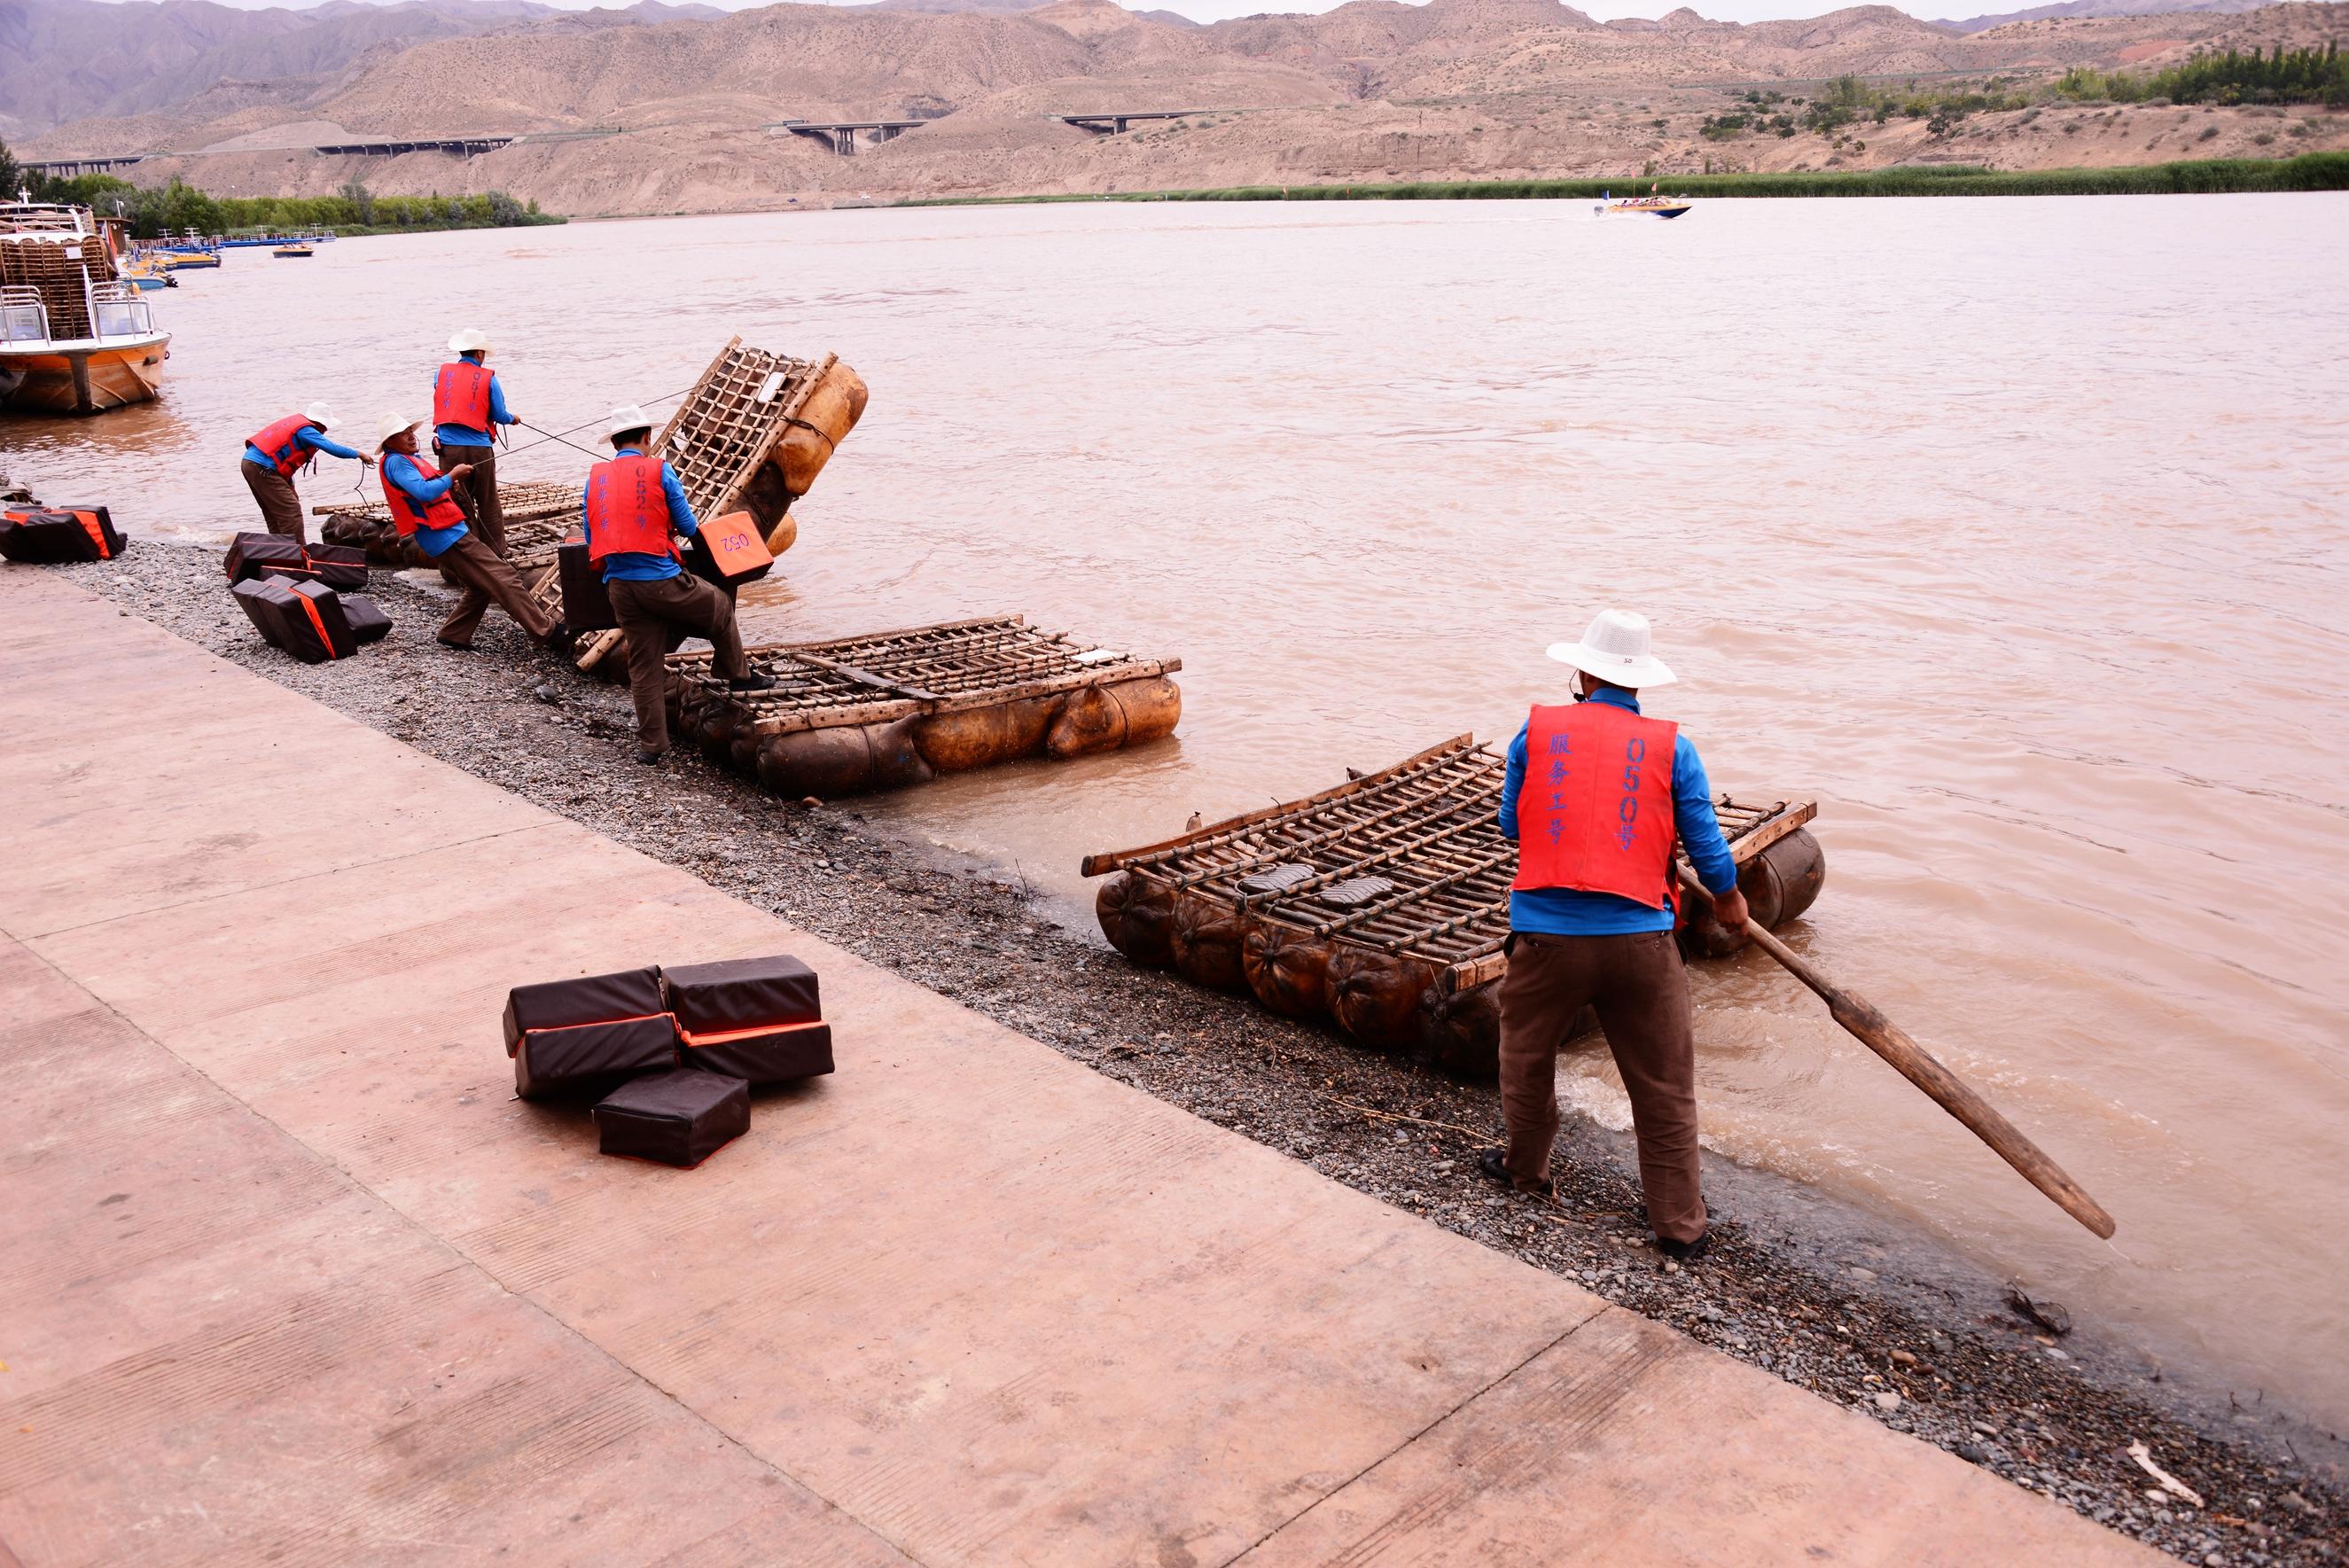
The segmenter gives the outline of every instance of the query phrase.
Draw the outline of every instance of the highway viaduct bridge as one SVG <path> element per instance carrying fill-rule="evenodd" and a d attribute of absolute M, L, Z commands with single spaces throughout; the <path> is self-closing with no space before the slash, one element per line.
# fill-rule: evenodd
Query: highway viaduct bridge
<path fill-rule="evenodd" d="M 439 151 L 467 159 L 532 139 L 525 135 L 471 135 L 438 138 L 377 139 L 316 145 L 307 150 L 324 156 L 396 156 L 420 151 Z M 201 155 L 191 151 L 158 151 L 140 153 L 96 155 L 22 160 L 21 167 L 41 174 L 65 178 L 110 171 L 158 158 Z M 543 139 L 571 139 L 580 133 L 554 133 Z"/>
<path fill-rule="evenodd" d="M 617 128 L 597 128 L 592 130 L 508 135 L 499 134 L 361 139 L 316 145 L 308 150 L 323 156 L 395 156 L 421 151 L 439 151 L 466 160 L 518 143 L 577 139 L 583 137 L 617 134 Z M 771 133 L 784 131 L 822 141 L 839 156 L 854 156 L 861 135 L 875 147 L 928 122 L 926 119 L 905 119 L 818 121 L 794 118 L 764 127 Z M 41 174 L 67 178 L 129 167 L 151 158 L 195 155 L 189 152 L 149 152 L 22 160 L 22 168 Z M 1210 111 L 1185 109 L 1064 114 L 1053 117 L 1062 123 L 1100 135 L 1121 135 L 1137 122 L 1178 119 Z"/>

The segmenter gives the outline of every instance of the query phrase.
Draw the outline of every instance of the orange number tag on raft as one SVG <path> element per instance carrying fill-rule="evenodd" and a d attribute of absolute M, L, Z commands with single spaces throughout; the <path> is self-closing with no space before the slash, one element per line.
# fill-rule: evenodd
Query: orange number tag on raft
<path fill-rule="evenodd" d="M 731 580 L 771 563 L 773 559 L 749 512 L 735 512 L 718 518 L 698 531 L 719 573 Z"/>

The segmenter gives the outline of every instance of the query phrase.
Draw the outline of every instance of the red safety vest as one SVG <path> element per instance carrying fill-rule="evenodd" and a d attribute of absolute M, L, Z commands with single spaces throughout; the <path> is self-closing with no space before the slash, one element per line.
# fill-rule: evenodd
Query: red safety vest
<path fill-rule="evenodd" d="M 1667 906 L 1676 835 L 1672 779 L 1678 726 L 1645 717 L 1609 703 L 1533 707 L 1528 723 L 1526 765 L 1518 801 L 1519 872 L 1513 886 L 1518 890 L 1562 888 L 1614 894 L 1658 910 Z"/>
<path fill-rule="evenodd" d="M 626 454 L 595 464 L 588 480 L 585 509 L 592 563 L 614 553 L 672 554 L 669 515 L 662 480 L 663 461 L 648 456 Z"/>
<path fill-rule="evenodd" d="M 301 429 L 317 428 L 316 422 L 300 415 L 293 415 L 275 421 L 250 438 L 249 445 L 264 453 L 282 476 L 291 480 L 301 467 L 316 460 L 316 450 L 301 443 L 295 438 Z"/>
<path fill-rule="evenodd" d="M 421 510 L 388 475 L 388 454 L 379 464 L 381 485 L 397 533 L 403 538 L 413 535 L 419 526 L 438 530 L 464 524 L 464 512 L 448 491 Z M 419 456 L 411 459 L 420 477 L 428 481 L 441 477 L 434 466 Z"/>
<path fill-rule="evenodd" d="M 491 430 L 491 371 L 484 366 L 461 360 L 441 366 L 436 376 L 432 418 L 435 426 L 456 425 L 487 433 Z"/>

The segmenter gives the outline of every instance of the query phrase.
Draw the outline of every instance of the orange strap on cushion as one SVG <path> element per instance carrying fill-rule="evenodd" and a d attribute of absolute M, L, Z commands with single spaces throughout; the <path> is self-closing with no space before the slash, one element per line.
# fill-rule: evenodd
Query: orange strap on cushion
<path fill-rule="evenodd" d="M 742 1039 L 804 1029 L 827 1026 L 823 1020 L 816 1020 L 794 1024 L 763 1026 L 700 1035 L 679 1027 L 679 1035 L 689 1047 L 722 1044 Z"/>
<path fill-rule="evenodd" d="M 332 640 L 326 628 L 314 603 L 306 595 L 294 594 L 301 603 L 308 618 L 316 630 L 330 661 L 336 657 Z"/>
<path fill-rule="evenodd" d="M 111 553 L 104 535 L 104 531 L 96 514 L 86 511 L 78 511 L 73 514 L 90 536 L 99 552 L 99 559 L 111 559 Z"/>

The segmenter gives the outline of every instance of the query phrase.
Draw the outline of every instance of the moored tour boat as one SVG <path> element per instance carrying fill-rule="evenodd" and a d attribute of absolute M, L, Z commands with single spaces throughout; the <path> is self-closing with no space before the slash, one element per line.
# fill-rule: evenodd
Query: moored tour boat
<path fill-rule="evenodd" d="M 171 335 L 157 330 L 136 283 L 120 276 L 113 239 L 84 207 L 24 201 L 0 204 L 0 411 L 63 414 L 99 412 L 153 398 Z"/>

